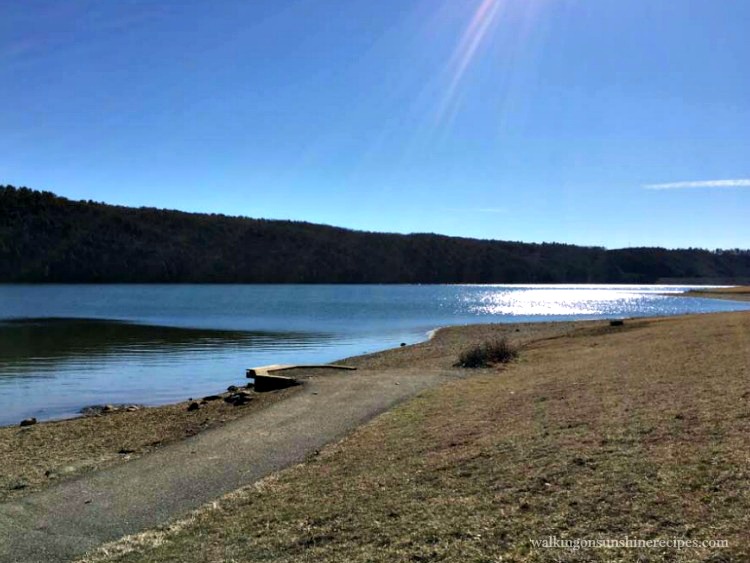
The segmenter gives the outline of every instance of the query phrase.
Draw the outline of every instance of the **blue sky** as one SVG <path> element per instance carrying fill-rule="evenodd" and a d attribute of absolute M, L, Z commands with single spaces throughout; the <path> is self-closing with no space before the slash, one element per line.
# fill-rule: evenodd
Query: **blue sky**
<path fill-rule="evenodd" d="M 739 0 L 327 0 L 47 2 L 33 1 L 0 4 L 0 182 L 48 190 L 71 198 L 271 218 L 290 218 L 376 231 L 427 232 L 495 239 L 566 242 L 616 247 L 639 245 L 722 247 L 750 247 L 750 40 L 750 2 Z"/>

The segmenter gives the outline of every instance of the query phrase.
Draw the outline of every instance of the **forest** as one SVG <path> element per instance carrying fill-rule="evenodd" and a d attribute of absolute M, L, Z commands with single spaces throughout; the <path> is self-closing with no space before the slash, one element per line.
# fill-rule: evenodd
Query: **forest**
<path fill-rule="evenodd" d="M 739 249 L 723 250 L 646 248 L 608 249 L 552 243 L 542 244 L 461 238 L 432 234 L 394 234 L 357 231 L 305 222 L 257 219 L 146 208 L 132 208 L 87 201 L 73 201 L 56 195 L 23 187 L 0 186 L 0 282 L 67 283 L 538 283 L 654 283 L 659 281 L 701 283 L 743 283 L 750 278 L 750 251 Z"/>

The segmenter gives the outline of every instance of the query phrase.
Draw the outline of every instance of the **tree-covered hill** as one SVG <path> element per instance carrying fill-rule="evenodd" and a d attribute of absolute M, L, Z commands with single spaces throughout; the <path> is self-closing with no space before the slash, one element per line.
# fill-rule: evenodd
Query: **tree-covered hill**
<path fill-rule="evenodd" d="M 647 283 L 666 278 L 711 281 L 750 278 L 750 254 L 746 251 L 668 250 L 660 248 L 636 248 L 617 250 L 559 244 L 535 244 L 467 239 L 430 234 L 401 235 L 363 232 L 301 222 L 254 219 L 143 208 L 129 208 L 98 203 L 72 201 L 50 193 L 0 185 L 0 282 L 148 282 L 305 283 L 578 283 Z"/>

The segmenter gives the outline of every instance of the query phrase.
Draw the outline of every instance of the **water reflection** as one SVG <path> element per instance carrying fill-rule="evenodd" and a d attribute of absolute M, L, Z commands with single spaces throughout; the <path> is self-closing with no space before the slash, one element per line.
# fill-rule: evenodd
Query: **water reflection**
<path fill-rule="evenodd" d="M 90 319 L 18 319 L 0 322 L 0 377 L 36 376 L 55 371 L 63 364 L 79 361 L 97 363 L 109 358 L 127 359 L 134 362 L 159 360 L 172 361 L 174 357 L 206 352 L 215 353 L 251 348 L 269 349 L 280 347 L 287 349 L 303 349 L 310 346 L 323 344 L 334 336 L 322 333 L 296 332 L 269 332 L 195 329 L 155 326 L 124 322 Z"/>
<path fill-rule="evenodd" d="M 29 416 L 45 419 L 75 416 L 81 408 L 95 404 L 120 403 L 163 404 L 217 391 L 230 384 L 244 383 L 244 369 L 257 364 L 271 363 L 281 358 L 318 352 L 333 342 L 334 335 L 319 332 L 214 330 L 167 327 L 115 321 L 59 318 L 0 321 L 0 424 L 11 424 Z"/>

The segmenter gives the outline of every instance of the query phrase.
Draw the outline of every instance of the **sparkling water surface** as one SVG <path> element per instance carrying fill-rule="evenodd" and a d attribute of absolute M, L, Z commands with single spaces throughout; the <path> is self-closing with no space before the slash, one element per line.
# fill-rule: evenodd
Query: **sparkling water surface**
<path fill-rule="evenodd" d="M 84 406 L 109 403 L 161 404 L 212 393 L 243 381 L 246 367 L 274 363 L 321 363 L 426 339 L 429 330 L 448 325 L 478 323 L 580 320 L 750 310 L 750 303 L 679 296 L 694 286 L 566 285 L 60 285 L 0 285 L 0 424 L 10 424 L 29 416 L 45 419 L 73 416 Z"/>

